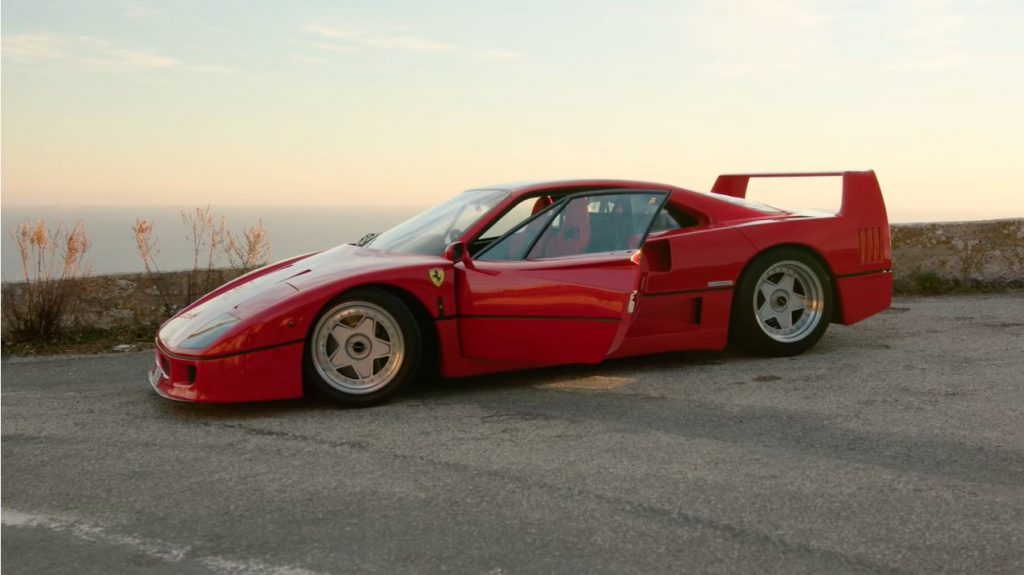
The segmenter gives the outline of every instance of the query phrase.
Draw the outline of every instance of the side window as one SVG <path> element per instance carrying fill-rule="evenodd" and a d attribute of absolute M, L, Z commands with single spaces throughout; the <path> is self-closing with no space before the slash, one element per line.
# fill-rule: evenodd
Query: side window
<path fill-rule="evenodd" d="M 660 210 L 651 226 L 650 234 L 654 234 L 684 228 L 696 226 L 700 223 L 695 217 L 683 211 L 676 209 L 672 209 L 667 205 Z"/>
<path fill-rule="evenodd" d="M 510 209 L 481 233 L 477 237 L 469 247 L 471 255 L 475 256 L 495 240 L 541 211 L 554 203 L 554 199 L 549 195 L 544 195 L 525 198 Z"/>
<path fill-rule="evenodd" d="M 656 217 L 651 227 L 651 234 L 678 229 L 682 227 L 676 219 L 670 214 L 666 208 L 663 208 Z"/>
<path fill-rule="evenodd" d="M 498 242 L 481 254 L 481 260 L 498 260 L 544 259 L 586 254 L 629 250 L 638 248 L 652 221 L 661 207 L 665 194 L 653 192 L 631 192 L 627 193 L 604 193 L 572 197 L 565 205 L 545 213 L 544 217 L 535 219 Z"/>
<path fill-rule="evenodd" d="M 539 235 L 545 230 L 555 214 L 554 209 L 530 221 L 511 234 L 506 236 L 500 241 L 490 246 L 480 257 L 485 260 L 500 261 L 509 261 L 522 260 Z"/>
<path fill-rule="evenodd" d="M 480 239 L 489 240 L 496 239 L 527 219 L 553 203 L 551 196 L 540 196 L 527 198 L 518 203 L 479 235 Z"/>

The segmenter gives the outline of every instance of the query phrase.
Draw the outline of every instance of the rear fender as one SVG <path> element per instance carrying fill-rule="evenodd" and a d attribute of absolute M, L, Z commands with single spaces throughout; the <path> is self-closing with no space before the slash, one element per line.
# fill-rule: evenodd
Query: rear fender
<path fill-rule="evenodd" d="M 752 226 L 742 227 L 743 231 L 761 251 L 784 241 L 809 244 L 831 265 L 838 276 L 891 269 L 891 238 L 883 196 L 874 171 L 846 171 L 840 172 L 734 174 L 719 176 L 712 189 L 713 193 L 740 198 L 746 198 L 749 179 L 757 178 L 842 177 L 842 201 L 840 209 L 833 218 L 791 216 L 779 219 L 756 222 L 769 225 L 762 229 Z"/>

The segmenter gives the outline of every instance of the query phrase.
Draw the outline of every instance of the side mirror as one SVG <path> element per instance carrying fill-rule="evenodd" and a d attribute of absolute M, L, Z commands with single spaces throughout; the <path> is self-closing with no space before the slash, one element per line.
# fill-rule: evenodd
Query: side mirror
<path fill-rule="evenodd" d="M 444 252 L 444 258 L 454 263 L 463 262 L 469 265 L 469 255 L 464 242 L 462 241 L 456 241 L 447 246 Z"/>

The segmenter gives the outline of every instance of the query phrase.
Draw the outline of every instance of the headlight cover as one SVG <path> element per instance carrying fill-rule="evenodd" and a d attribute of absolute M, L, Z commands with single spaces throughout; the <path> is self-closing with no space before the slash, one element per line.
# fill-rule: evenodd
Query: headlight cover
<path fill-rule="evenodd" d="M 179 347 L 186 349 L 203 349 L 208 347 L 232 327 L 241 321 L 238 317 L 230 313 L 223 313 L 212 320 L 183 340 Z"/>

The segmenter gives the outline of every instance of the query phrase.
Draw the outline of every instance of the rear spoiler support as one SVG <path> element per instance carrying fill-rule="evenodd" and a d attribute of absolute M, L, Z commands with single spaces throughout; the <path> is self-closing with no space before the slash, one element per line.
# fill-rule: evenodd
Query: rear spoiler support
<path fill-rule="evenodd" d="M 813 177 L 842 177 L 843 183 L 841 207 L 838 214 L 842 216 L 850 216 L 860 219 L 877 221 L 880 216 L 883 222 L 887 221 L 885 207 L 880 188 L 874 170 L 862 171 L 810 172 L 736 174 L 720 175 L 712 188 L 711 193 L 729 196 L 742 199 L 746 197 L 748 183 L 751 178 L 790 178 Z"/>

